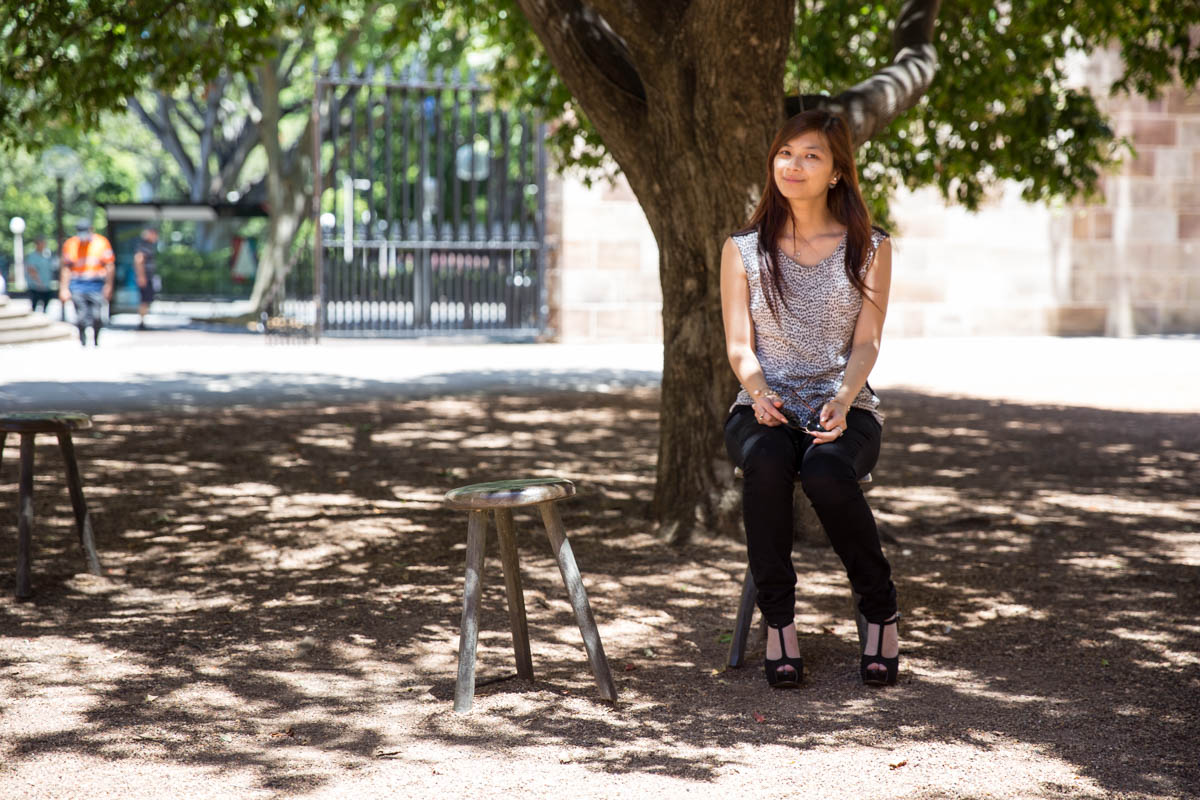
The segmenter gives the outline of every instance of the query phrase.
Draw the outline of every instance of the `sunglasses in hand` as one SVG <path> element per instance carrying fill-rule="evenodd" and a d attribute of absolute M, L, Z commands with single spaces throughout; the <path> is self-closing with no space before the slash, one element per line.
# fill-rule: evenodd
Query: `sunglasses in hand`
<path fill-rule="evenodd" d="M 784 408 L 780 409 L 788 421 L 787 427 L 809 434 L 826 431 L 820 422 L 819 410 L 814 409 L 810 404 L 806 402 L 800 394 L 799 389 L 791 390 L 799 402 L 809 413 L 802 419 L 798 419 Z"/>

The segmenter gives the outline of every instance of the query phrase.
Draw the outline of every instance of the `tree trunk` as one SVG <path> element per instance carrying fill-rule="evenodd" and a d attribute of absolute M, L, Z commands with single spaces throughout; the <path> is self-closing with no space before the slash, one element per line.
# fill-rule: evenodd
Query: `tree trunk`
<path fill-rule="evenodd" d="M 723 534 L 739 531 L 740 496 L 723 443 L 723 424 L 738 387 L 726 354 L 720 294 L 720 256 L 725 239 L 744 224 L 764 184 L 766 155 L 773 135 L 783 120 L 783 83 L 788 43 L 770 35 L 771 25 L 790 31 L 792 3 L 775 5 L 774 16 L 757 5 L 722 14 L 697 14 L 680 20 L 689 51 L 698 57 L 691 61 L 676 58 L 678 51 L 654 65 L 655 79 L 648 91 L 647 129 L 636 149 L 638 168 L 629 177 L 659 245 L 663 309 L 664 355 L 658 464 L 654 509 L 660 536 L 671 542 L 685 542 L 698 532 Z M 732 69 L 741 75 L 736 81 L 728 78 Z"/>
<path fill-rule="evenodd" d="M 282 140 L 281 121 L 283 114 L 280 99 L 281 88 L 286 79 L 279 74 L 278 63 L 270 63 L 257 68 L 256 73 L 260 95 L 261 118 L 258 126 L 261 142 L 267 159 L 266 192 L 269 220 L 267 237 L 260 257 L 250 300 L 253 312 L 261 311 L 272 294 L 273 285 L 284 278 L 290 266 L 290 256 L 295 240 L 308 213 L 312 197 L 311 173 L 307 159 L 313 131 L 311 120 L 291 147 L 285 148 Z"/>
<path fill-rule="evenodd" d="M 732 468 L 724 449 L 721 425 L 736 391 L 737 382 L 726 357 L 719 296 L 719 267 L 721 246 L 726 235 L 743 222 L 744 204 L 729 201 L 730 196 L 714 190 L 708 197 L 725 208 L 712 210 L 724 219 L 706 230 L 685 219 L 673 219 L 658 236 L 663 294 L 664 350 L 658 466 L 654 511 L 662 537 L 675 543 L 688 540 L 696 530 L 716 531 L 736 526 L 737 496 L 733 496 Z M 695 204 L 682 203 L 667 210 L 685 217 Z"/>
<path fill-rule="evenodd" d="M 297 236 L 308 212 L 311 193 L 293 189 L 269 204 L 268 229 L 258 263 L 250 300 L 251 309 L 255 313 L 262 310 L 271 296 L 276 281 L 282 281 L 290 268 L 291 254 Z"/>
<path fill-rule="evenodd" d="M 563 0 L 517 0 L 565 83 L 586 111 L 631 184 L 659 245 L 663 306 L 664 352 L 658 473 L 654 509 L 661 536 L 671 542 L 685 542 L 698 532 L 732 529 L 738 505 L 721 426 L 737 385 L 725 353 L 719 282 L 720 254 L 725 238 L 744 223 L 761 189 L 770 137 L 783 121 L 784 74 L 790 38 L 796 5 L 790 0 L 766 0 L 751 4 L 711 0 L 689 4 L 673 2 L 629 6 L 614 2 Z"/>

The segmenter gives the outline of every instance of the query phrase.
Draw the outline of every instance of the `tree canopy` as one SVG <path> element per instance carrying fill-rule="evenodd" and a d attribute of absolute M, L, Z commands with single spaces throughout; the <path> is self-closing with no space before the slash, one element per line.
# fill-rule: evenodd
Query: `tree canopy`
<path fill-rule="evenodd" d="M 1200 39 L 1192 32 L 1200 14 L 1197 0 L 1113 2 L 1031 0 L 1018 4 L 965 0 L 936 9 L 937 29 L 931 43 L 937 49 L 938 75 L 911 110 L 864 144 L 858 159 L 865 167 L 864 186 L 877 216 L 887 217 L 887 200 L 897 187 L 936 186 L 946 198 L 977 209 L 989 187 L 1003 180 L 1019 181 L 1027 200 L 1042 201 L 1088 196 L 1125 149 L 1092 95 L 1071 73 L 1071 56 L 1112 46 L 1120 49 L 1126 71 L 1109 87 L 1112 92 L 1137 92 L 1155 98 L 1161 87 L 1177 80 L 1190 87 L 1200 81 Z M 492 82 L 508 99 L 540 109 L 557 122 L 550 139 L 563 162 L 602 175 L 619 170 L 581 102 L 567 89 L 517 0 L 438 0 L 426 4 L 424 24 L 438 26 L 476 47 L 488 46 L 498 59 Z M 803 0 L 795 4 L 795 20 L 787 33 L 788 63 L 778 92 L 782 106 L 794 114 L 800 97 L 832 97 L 890 63 L 893 55 L 893 27 L 903 3 L 854 0 Z M 573 8 L 602 9 L 599 28 L 619 34 L 651 19 L 647 4 L 565 2 L 550 4 L 563 13 Z M 664 2 L 660 16 L 667 23 L 659 33 L 664 48 L 672 47 L 671 27 L 690 15 L 719 12 L 720 4 Z M 735 71 L 753 66 L 729 65 Z"/>
<path fill-rule="evenodd" d="M 271 37 L 282 15 L 272 0 L 214 0 L 202 3 L 179 2 L 144 3 L 121 0 L 5 0 L 0 7 L 0 37 L 6 44 L 0 51 L 0 138 L 8 143 L 35 144 L 46 126 L 80 125 L 95 126 L 102 112 L 120 108 L 124 99 L 150 83 L 167 90 L 186 82 L 204 85 L 230 63 L 254 62 L 271 54 Z"/>
<path fill-rule="evenodd" d="M 872 167 L 868 182 L 883 199 L 895 186 L 937 185 L 947 197 L 976 208 L 989 184 L 1006 178 L 1022 182 L 1028 199 L 1071 197 L 1088 192 L 1115 155 L 1113 133 L 1089 92 L 1069 81 L 1067 55 L 1114 45 L 1120 47 L 1126 69 L 1111 89 L 1152 95 L 1176 77 L 1188 86 L 1200 81 L 1200 52 L 1192 29 L 1200 14 L 1197 0 L 1110 2 L 1029 0 L 1016 6 L 987 0 L 964 0 L 938 10 L 939 75 L 913 110 L 892 126 L 888 136 L 871 138 L 859 158 Z M 218 77 L 264 63 L 289 42 L 281 34 L 311 29 L 316 15 L 335 32 L 362 19 L 354 4 L 325 4 L 318 10 L 287 0 L 216 0 L 204 3 L 129 3 L 122 0 L 44 0 L 32 3 L 4 0 L 0 10 L 0 142 L 37 146 L 46 127 L 97 124 L 101 112 L 118 109 L 140 91 L 210 86 Z M 563 163 L 612 174 L 617 166 L 584 109 L 563 83 L 516 0 L 432 0 L 371 5 L 394 26 L 423 29 L 429 63 L 453 63 L 468 49 L 490 53 L 497 64 L 490 81 L 508 98 L 557 120 L 550 138 Z M 795 4 L 795 21 L 787 35 L 789 55 L 780 97 L 832 95 L 888 63 L 892 54 L 892 25 L 900 3 L 853 0 L 805 0 Z M 604 30 L 618 32 L 638 19 L 637 5 L 577 1 L 552 5 L 563 13 L 576 7 L 598 9 Z M 654 2 L 664 20 L 719 11 L 720 3 Z M 669 49 L 672 35 L 668 28 L 658 33 Z"/>

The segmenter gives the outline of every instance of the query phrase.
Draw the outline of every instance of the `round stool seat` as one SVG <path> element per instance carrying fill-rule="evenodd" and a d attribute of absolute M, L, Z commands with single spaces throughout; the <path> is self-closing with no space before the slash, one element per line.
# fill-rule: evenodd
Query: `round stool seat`
<path fill-rule="evenodd" d="M 55 433 L 92 428 L 91 418 L 83 412 L 33 412 L 0 414 L 0 431 L 7 433 Z"/>
<path fill-rule="evenodd" d="M 522 479 L 488 482 L 457 488 L 446 493 L 445 501 L 448 506 L 458 509 L 482 510 L 528 506 L 569 497 L 575 495 L 575 488 L 572 482 L 564 478 L 549 477 L 545 478 Z"/>

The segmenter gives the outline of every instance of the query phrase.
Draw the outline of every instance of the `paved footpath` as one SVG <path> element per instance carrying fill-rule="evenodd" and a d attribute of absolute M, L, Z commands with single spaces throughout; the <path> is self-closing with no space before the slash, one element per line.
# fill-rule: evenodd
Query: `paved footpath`
<path fill-rule="evenodd" d="M 506 344 L 456 340 L 325 340 L 320 344 L 271 344 L 261 335 L 183 330 L 145 331 L 105 330 L 98 349 L 71 341 L 0 347 L 0 410 L 63 408 L 98 413 L 126 410 L 344 402 L 394 396 L 414 396 L 487 390 L 530 391 L 550 389 L 614 391 L 627 386 L 657 386 L 661 376 L 661 344 Z M 1200 412 L 1200 337 L 1145 337 L 1132 339 L 1017 337 L 960 339 L 897 339 L 886 341 L 871 381 L 877 391 L 904 388 L 947 396 L 982 397 L 1026 403 L 1085 406 L 1136 411 Z"/>

